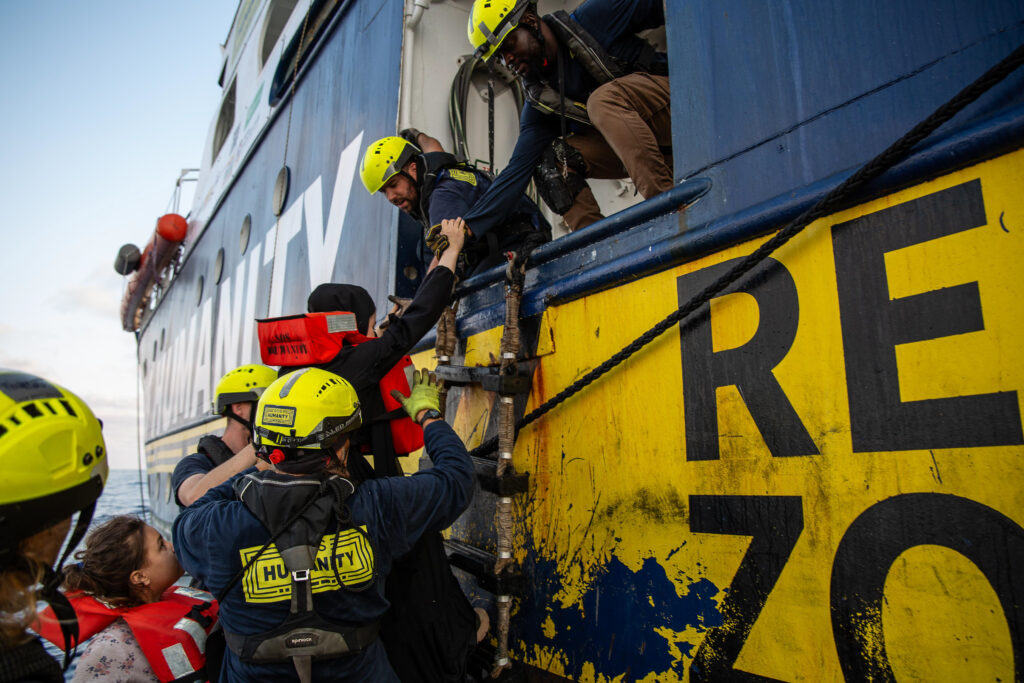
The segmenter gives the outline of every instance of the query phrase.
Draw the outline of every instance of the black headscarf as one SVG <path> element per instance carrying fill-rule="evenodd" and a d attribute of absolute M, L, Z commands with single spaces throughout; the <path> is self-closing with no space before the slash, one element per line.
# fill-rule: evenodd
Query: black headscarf
<path fill-rule="evenodd" d="M 376 311 L 375 303 L 367 291 L 358 285 L 334 284 L 327 283 L 317 286 L 307 299 L 307 306 L 308 312 L 320 312 L 343 311 L 355 313 L 359 333 L 365 334 Z"/>

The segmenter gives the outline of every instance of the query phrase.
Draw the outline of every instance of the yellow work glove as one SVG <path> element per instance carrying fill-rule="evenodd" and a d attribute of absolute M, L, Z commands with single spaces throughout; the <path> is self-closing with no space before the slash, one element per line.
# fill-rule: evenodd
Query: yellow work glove
<path fill-rule="evenodd" d="M 427 370 L 418 370 L 414 372 L 410 395 L 406 398 L 397 390 L 391 390 L 392 397 L 400 402 L 408 414 L 415 420 L 421 411 L 431 409 L 440 411 L 439 400 L 439 388 L 435 375 Z"/>
<path fill-rule="evenodd" d="M 426 234 L 426 243 L 429 249 L 440 259 L 444 252 L 450 246 L 448 237 L 441 233 L 441 225 L 438 224 L 431 227 Z"/>

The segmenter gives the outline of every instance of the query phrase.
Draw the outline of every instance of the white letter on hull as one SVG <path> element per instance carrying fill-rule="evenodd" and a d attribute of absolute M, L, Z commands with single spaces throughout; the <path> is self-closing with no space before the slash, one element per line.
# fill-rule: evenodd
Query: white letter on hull
<path fill-rule="evenodd" d="M 310 285 L 312 289 L 323 283 L 332 281 L 342 232 L 363 134 L 362 130 L 356 137 L 341 153 L 331 203 L 326 233 L 323 229 L 322 209 L 321 178 L 317 179 L 304 194 Z"/>

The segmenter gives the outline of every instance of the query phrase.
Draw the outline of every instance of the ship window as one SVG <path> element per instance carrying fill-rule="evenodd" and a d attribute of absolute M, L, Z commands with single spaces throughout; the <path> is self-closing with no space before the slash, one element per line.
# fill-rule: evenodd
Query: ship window
<path fill-rule="evenodd" d="M 272 209 L 275 216 L 280 216 L 283 211 L 287 198 L 290 185 L 290 170 L 285 164 L 280 170 L 276 179 L 272 199 Z"/>
<path fill-rule="evenodd" d="M 266 15 L 260 52 L 260 69 L 262 69 L 275 46 L 298 0 L 273 0 Z"/>
<path fill-rule="evenodd" d="M 224 259 L 224 249 L 220 248 L 216 256 L 213 273 L 215 284 L 219 284 L 221 281 L 223 273 Z"/>
<path fill-rule="evenodd" d="M 240 253 L 245 254 L 250 239 L 251 223 L 251 215 L 246 215 L 242 223 L 242 226 L 240 232 Z"/>
<path fill-rule="evenodd" d="M 142 366 L 142 374 L 144 378 L 147 376 L 148 372 L 147 362 L 144 358 Z"/>
<path fill-rule="evenodd" d="M 269 106 L 276 106 L 289 89 L 294 75 L 300 70 L 329 23 L 338 9 L 353 4 L 339 0 L 313 0 L 308 10 L 308 15 L 282 53 L 272 83 L 269 95 Z"/>
<path fill-rule="evenodd" d="M 157 354 L 158 346 L 158 345 L 156 340 L 154 340 L 153 345 L 152 356 L 152 360 L 156 361 L 155 360 Z"/>
<path fill-rule="evenodd" d="M 214 135 L 211 162 L 215 160 L 227 139 L 232 129 L 235 115 L 236 96 L 235 83 L 233 80 L 222 103 L 216 126 Z"/>
<path fill-rule="evenodd" d="M 159 350 L 163 351 L 165 344 L 166 330 L 164 327 L 161 331 L 159 343 Z"/>
<path fill-rule="evenodd" d="M 196 299 L 196 305 L 198 306 L 202 301 L 204 285 L 204 277 L 200 275 L 197 282 Z"/>

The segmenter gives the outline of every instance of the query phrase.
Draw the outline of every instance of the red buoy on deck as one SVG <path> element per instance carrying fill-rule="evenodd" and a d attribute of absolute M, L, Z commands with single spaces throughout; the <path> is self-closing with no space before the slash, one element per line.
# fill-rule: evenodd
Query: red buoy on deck
<path fill-rule="evenodd" d="M 171 242 L 180 242 L 185 238 L 188 226 L 187 221 L 183 216 L 174 213 L 170 213 L 162 216 L 158 219 L 156 231 L 158 235 Z"/>

